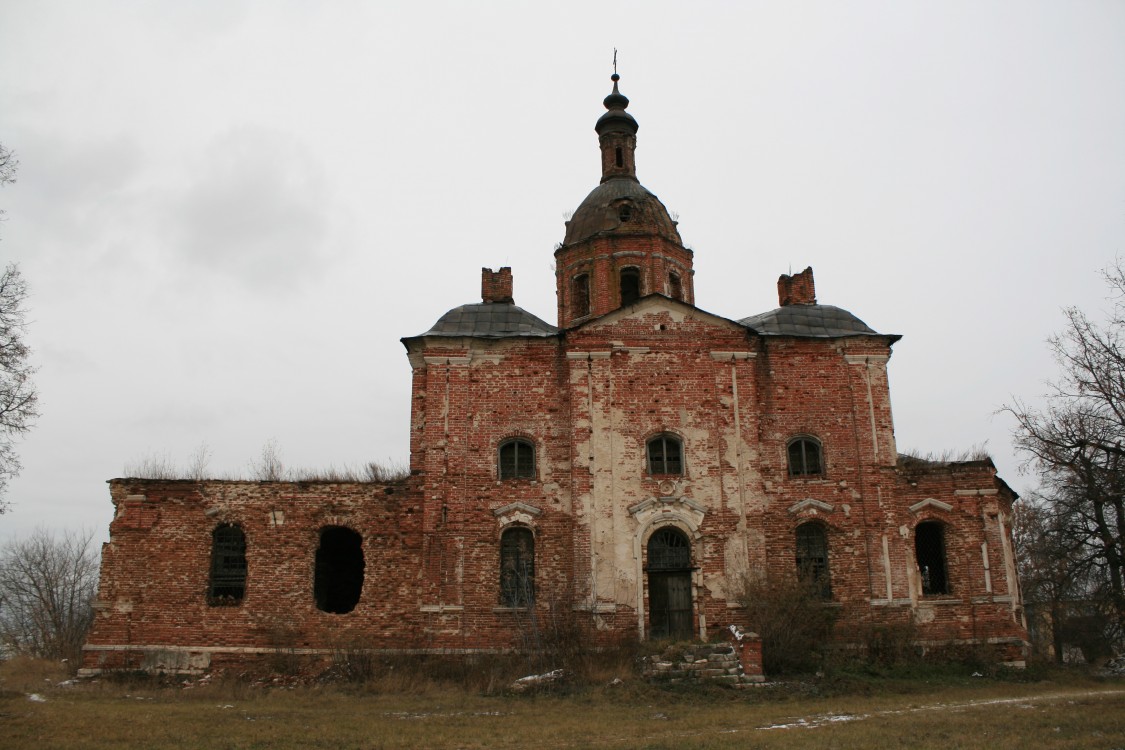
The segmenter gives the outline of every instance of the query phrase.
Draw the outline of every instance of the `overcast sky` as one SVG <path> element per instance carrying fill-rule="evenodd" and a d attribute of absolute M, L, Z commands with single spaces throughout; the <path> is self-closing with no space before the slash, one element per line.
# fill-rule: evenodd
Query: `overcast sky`
<path fill-rule="evenodd" d="M 1004 478 L 1022 493 L 1033 486 L 1010 447 L 1011 420 L 995 412 L 1015 395 L 1034 402 L 1056 370 L 1044 343 L 1071 304 L 1096 313 L 1107 305 L 1098 272 L 1125 251 L 1125 2 L 1101 2 L 573 2 L 69 2 L 0 0 L 0 141 L 21 159 L 18 183 L 0 189 L 0 261 L 18 261 L 28 283 L 42 417 L 19 449 L 26 469 L 11 485 L 0 538 L 40 526 L 93 528 L 103 537 L 112 512 L 105 480 L 154 455 L 185 465 L 199 445 L 209 446 L 211 474 L 243 473 L 271 439 L 289 466 L 323 467 L 408 459 L 410 369 L 399 338 L 425 332 L 447 308 L 479 300 L 481 266 L 513 266 L 516 304 L 554 324 L 553 247 L 563 238 L 563 222 L 601 177 L 594 123 L 604 110 L 614 46 L 631 113 L 639 120 L 638 176 L 678 217 L 684 242 L 694 249 L 696 302 L 704 310 L 735 319 L 775 308 L 777 275 L 814 266 L 819 301 L 848 309 L 880 332 L 902 334 L 889 367 L 899 450 L 963 449 L 986 442 Z"/>

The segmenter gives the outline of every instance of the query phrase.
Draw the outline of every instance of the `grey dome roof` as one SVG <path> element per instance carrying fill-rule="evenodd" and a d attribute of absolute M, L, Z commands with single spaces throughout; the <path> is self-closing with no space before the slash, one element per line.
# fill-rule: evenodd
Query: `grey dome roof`
<path fill-rule="evenodd" d="M 515 305 L 508 303 L 478 303 L 463 305 L 453 309 L 444 314 L 424 336 L 463 336 L 487 338 L 520 337 L 544 337 L 556 334 L 558 329 Z"/>
<path fill-rule="evenodd" d="M 850 312 L 831 305 L 807 304 L 795 304 L 781 307 L 771 311 L 739 320 L 738 322 L 762 335 L 771 335 L 828 338 L 879 334 Z"/>
<path fill-rule="evenodd" d="M 677 244 L 683 245 L 678 231 L 665 206 L 656 196 L 630 177 L 617 177 L 604 181 L 584 199 L 566 225 L 564 244 L 572 244 L 602 233 L 654 233 Z M 622 207 L 629 205 L 629 219 L 622 222 Z"/>

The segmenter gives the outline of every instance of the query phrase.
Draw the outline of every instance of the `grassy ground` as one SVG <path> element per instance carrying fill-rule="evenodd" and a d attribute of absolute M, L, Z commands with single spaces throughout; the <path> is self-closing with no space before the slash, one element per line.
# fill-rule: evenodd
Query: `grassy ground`
<path fill-rule="evenodd" d="M 562 694 L 494 695 L 418 680 L 377 680 L 361 685 L 262 687 L 235 680 L 189 684 L 122 679 L 69 684 L 62 668 L 16 659 L 0 665 L 0 748 L 152 748 L 364 748 L 660 748 L 1082 748 L 1125 749 L 1125 680 L 1101 680 L 1075 671 L 972 677 L 969 670 L 953 668 L 883 674 L 835 672 L 831 676 L 739 691 L 716 687 L 672 689 L 654 687 L 632 678 L 621 684 L 573 687 Z"/>

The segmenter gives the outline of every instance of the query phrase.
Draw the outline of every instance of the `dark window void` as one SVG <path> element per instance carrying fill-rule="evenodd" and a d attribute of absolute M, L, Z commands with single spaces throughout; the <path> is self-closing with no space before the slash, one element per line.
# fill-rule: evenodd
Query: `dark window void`
<path fill-rule="evenodd" d="M 647 443 L 647 468 L 649 474 L 679 475 L 683 474 L 682 447 L 681 441 L 676 436 L 664 434 L 650 439 Z"/>
<path fill-rule="evenodd" d="M 618 211 L 618 217 L 620 222 L 625 223 L 630 221 L 633 216 L 633 207 L 629 204 L 626 203 L 619 206 Z"/>
<path fill-rule="evenodd" d="M 589 277 L 586 273 L 576 276 L 573 280 L 572 306 L 575 317 L 581 317 L 589 314 L 590 310 Z"/>
<path fill-rule="evenodd" d="M 797 438 L 788 444 L 788 463 L 790 476 L 802 476 L 819 475 L 823 473 L 821 455 L 821 446 L 817 440 L 810 438 Z"/>
<path fill-rule="evenodd" d="M 796 562 L 798 577 L 817 596 L 824 599 L 831 599 L 831 590 L 828 560 L 827 534 L 823 526 L 817 523 L 806 523 L 797 527 L 795 535 L 796 547 Z"/>
<path fill-rule="evenodd" d="M 630 304 L 639 299 L 640 295 L 640 274 L 639 269 L 632 267 L 621 269 L 620 276 L 620 294 L 622 306 Z"/>
<path fill-rule="evenodd" d="M 669 293 L 672 298 L 678 300 L 683 300 L 683 292 L 681 278 L 678 274 L 669 272 Z"/>
<path fill-rule="evenodd" d="M 691 555 L 690 544 L 685 534 L 677 529 L 669 527 L 664 527 L 655 532 L 650 538 L 648 544 L 648 571 L 683 571 L 691 569 Z"/>
<path fill-rule="evenodd" d="M 321 530 L 319 547 L 316 552 L 314 583 L 314 596 L 317 608 L 325 612 L 341 614 L 352 611 L 360 599 L 364 578 L 365 565 L 361 537 L 357 532 L 345 527 L 329 526 Z"/>
<path fill-rule="evenodd" d="M 616 167 L 620 168 L 624 167 L 623 149 L 620 147 L 615 148 L 615 163 Z"/>
<path fill-rule="evenodd" d="M 501 536 L 500 555 L 500 605 L 508 607 L 527 607 L 534 603 L 534 536 L 529 529 L 521 527 L 507 529 Z"/>
<path fill-rule="evenodd" d="M 235 605 L 244 599 L 247 569 L 245 534 L 238 525 L 225 524 L 217 527 L 213 532 L 212 538 L 210 579 L 208 593 L 208 601 L 212 606 Z"/>
<path fill-rule="evenodd" d="M 944 530 L 941 523 L 932 521 L 919 523 L 915 531 L 915 551 L 922 584 L 922 594 L 927 595 L 938 595 L 950 593 L 947 574 Z"/>
<path fill-rule="evenodd" d="M 531 442 L 521 439 L 515 439 L 502 443 L 499 449 L 499 479 L 535 479 L 535 469 L 534 448 Z"/>

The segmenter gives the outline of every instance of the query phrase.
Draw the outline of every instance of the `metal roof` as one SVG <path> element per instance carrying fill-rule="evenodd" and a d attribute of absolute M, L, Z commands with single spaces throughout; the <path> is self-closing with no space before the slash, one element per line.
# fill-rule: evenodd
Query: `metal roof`
<path fill-rule="evenodd" d="M 588 194 L 566 224 L 564 246 L 581 241 L 600 233 L 612 231 L 654 233 L 681 245 L 681 238 L 666 208 L 657 197 L 631 177 L 622 176 L 610 179 L 602 183 Z M 622 202 L 630 203 L 632 210 L 631 218 L 626 223 L 621 220 L 618 208 Z"/>
<path fill-rule="evenodd" d="M 444 314 L 431 329 L 420 336 L 463 336 L 487 338 L 520 337 L 544 337 L 556 334 L 558 329 L 515 305 L 508 303 L 477 303 L 463 305 L 453 309 Z"/>
<path fill-rule="evenodd" d="M 781 307 L 771 311 L 739 320 L 738 322 L 762 335 L 832 338 L 862 335 L 880 335 L 850 312 L 831 305 L 807 304 L 797 304 Z"/>

